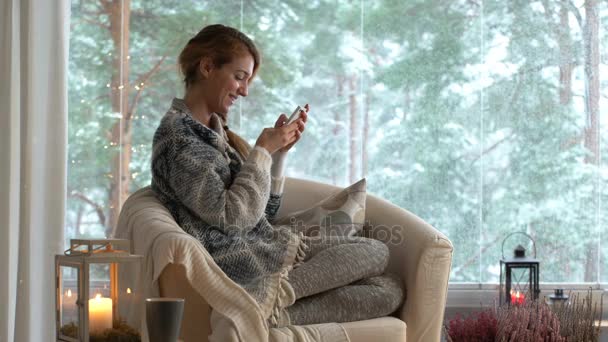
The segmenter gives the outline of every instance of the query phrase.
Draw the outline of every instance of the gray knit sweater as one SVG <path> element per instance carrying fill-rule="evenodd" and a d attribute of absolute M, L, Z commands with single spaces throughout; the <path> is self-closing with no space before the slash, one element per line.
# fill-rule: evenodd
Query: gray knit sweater
<path fill-rule="evenodd" d="M 208 128 L 194 119 L 182 99 L 174 99 L 171 107 L 162 119 L 153 139 L 152 166 L 152 188 L 161 202 L 166 206 L 182 229 L 199 240 L 228 277 L 241 286 L 256 300 L 272 327 L 282 322 L 283 308 L 293 303 L 293 290 L 286 280 L 287 272 L 297 263 L 303 260 L 305 246 L 302 236 L 294 234 L 287 226 L 272 226 L 269 222 L 277 213 L 280 203 L 280 194 L 271 194 L 271 181 L 270 170 L 272 161 L 269 152 L 256 146 L 245 161 L 228 143 L 226 134 L 218 116 L 213 114 Z"/>

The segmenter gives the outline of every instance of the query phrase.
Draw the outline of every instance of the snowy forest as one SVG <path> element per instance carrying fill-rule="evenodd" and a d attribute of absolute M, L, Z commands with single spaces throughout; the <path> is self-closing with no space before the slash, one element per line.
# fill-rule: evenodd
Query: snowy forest
<path fill-rule="evenodd" d="M 183 83 L 177 67 L 177 56 L 189 38 L 206 25 L 219 22 L 239 29 L 252 38 L 263 55 L 259 74 L 249 87 L 249 97 L 240 99 L 229 114 L 231 128 L 253 144 L 263 128 L 272 126 L 280 113 L 290 114 L 296 105 L 310 104 L 309 120 L 303 137 L 288 156 L 287 176 L 346 186 L 366 176 L 368 193 L 382 197 L 424 219 L 449 237 L 455 248 L 450 282 L 497 283 L 502 240 L 511 232 L 524 231 L 536 240 L 541 282 L 608 283 L 608 36 L 608 2 L 596 0 L 435 0 L 222 0 L 72 0 L 70 26 L 69 69 L 68 181 L 65 238 L 110 237 L 123 201 L 134 191 L 150 184 L 151 137 L 174 97 L 183 97 Z M 511 249 L 520 243 L 530 251 L 531 243 L 514 237 L 507 245 Z"/>

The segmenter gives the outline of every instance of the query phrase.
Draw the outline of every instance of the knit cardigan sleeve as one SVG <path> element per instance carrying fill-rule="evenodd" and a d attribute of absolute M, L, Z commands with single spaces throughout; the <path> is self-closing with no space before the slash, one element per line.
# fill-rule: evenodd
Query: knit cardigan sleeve
<path fill-rule="evenodd" d="M 166 178 L 178 199 L 190 210 L 208 224 L 223 229 L 235 228 L 248 230 L 254 227 L 265 213 L 265 209 L 269 199 L 271 157 L 257 150 L 253 150 L 243 164 L 230 185 L 226 187 L 220 173 L 223 155 L 210 146 L 203 143 L 197 143 L 177 137 L 173 139 L 175 155 L 168 157 L 171 162 L 170 173 Z"/>
<path fill-rule="evenodd" d="M 266 150 L 256 145 L 254 148 L 250 148 L 250 152 L 253 149 L 257 150 L 272 158 L 270 194 L 268 202 L 265 209 L 265 213 L 268 221 L 272 224 L 276 218 L 281 205 L 285 180 L 284 173 L 284 161 L 287 153 L 274 152 L 276 153 L 272 155 Z"/>

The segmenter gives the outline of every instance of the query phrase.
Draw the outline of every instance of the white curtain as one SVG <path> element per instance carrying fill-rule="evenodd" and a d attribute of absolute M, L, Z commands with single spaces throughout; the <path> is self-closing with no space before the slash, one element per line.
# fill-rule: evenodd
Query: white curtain
<path fill-rule="evenodd" d="M 30 342 L 53 341 L 55 337 L 54 255 L 63 251 L 63 233 L 66 185 L 67 131 L 67 62 L 70 2 L 66 0 L 0 0 L 0 244 L 0 342 L 9 341 Z"/>

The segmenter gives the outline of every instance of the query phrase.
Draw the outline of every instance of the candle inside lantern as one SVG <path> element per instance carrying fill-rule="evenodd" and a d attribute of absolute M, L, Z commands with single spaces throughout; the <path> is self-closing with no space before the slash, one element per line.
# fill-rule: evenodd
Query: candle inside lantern
<path fill-rule="evenodd" d="M 112 329 L 112 299 L 108 298 L 103 298 L 101 294 L 97 294 L 95 298 L 89 300 L 89 332 L 95 332 L 100 333 L 106 329 Z"/>
<path fill-rule="evenodd" d="M 511 292 L 511 304 L 523 304 L 524 302 L 524 298 L 525 298 L 524 294 L 517 291 L 514 293 L 512 290 Z"/>
<path fill-rule="evenodd" d="M 66 323 L 73 322 L 78 322 L 78 306 L 76 305 L 77 297 L 76 295 L 73 295 L 71 289 L 67 289 L 64 294 L 64 295 L 61 299 L 61 318 L 62 322 Z"/>

